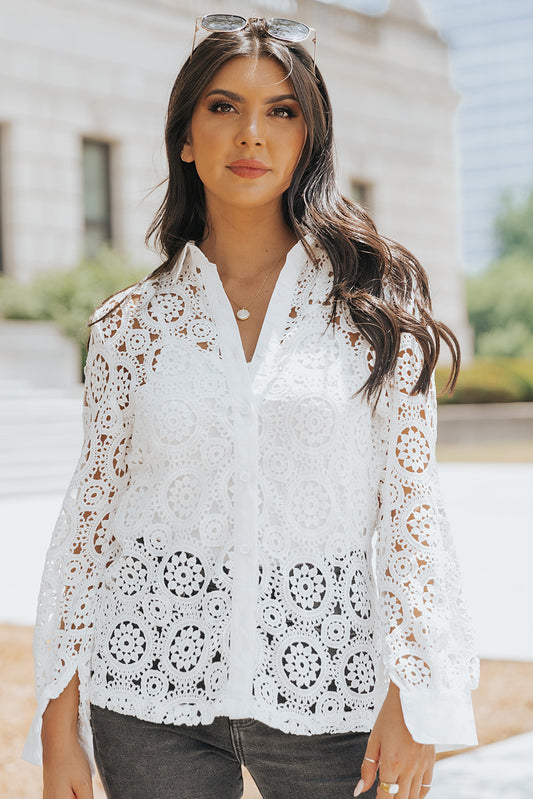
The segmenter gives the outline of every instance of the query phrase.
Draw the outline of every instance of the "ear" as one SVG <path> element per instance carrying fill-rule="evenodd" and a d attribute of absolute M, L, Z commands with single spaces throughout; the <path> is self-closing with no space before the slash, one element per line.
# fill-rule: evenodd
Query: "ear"
<path fill-rule="evenodd" d="M 180 156 L 183 161 L 189 163 L 194 162 L 194 157 L 192 145 L 187 139 L 182 148 Z"/>

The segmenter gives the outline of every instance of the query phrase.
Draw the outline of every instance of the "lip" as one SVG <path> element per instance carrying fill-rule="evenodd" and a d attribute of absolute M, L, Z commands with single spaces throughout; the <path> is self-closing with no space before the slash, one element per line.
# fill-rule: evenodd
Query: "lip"
<path fill-rule="evenodd" d="M 249 159 L 241 159 L 231 163 L 228 168 L 235 174 L 241 177 L 248 178 L 258 178 L 270 170 L 261 161 Z"/>

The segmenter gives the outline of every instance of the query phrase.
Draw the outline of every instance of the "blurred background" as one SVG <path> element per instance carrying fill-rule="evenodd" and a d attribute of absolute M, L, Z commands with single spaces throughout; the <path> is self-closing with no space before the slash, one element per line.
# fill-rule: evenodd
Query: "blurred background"
<path fill-rule="evenodd" d="M 526 796 L 529 760 L 521 755 L 533 742 L 533 588 L 529 569 L 533 553 L 533 152 L 533 5 L 530 0 L 361 0 L 332 3 L 315 0 L 232 1 L 231 6 L 216 0 L 0 0 L 0 519 L 3 556 L 0 560 L 0 795 L 9 799 L 39 797 L 40 772 L 18 759 L 33 710 L 31 635 L 44 554 L 81 446 L 81 384 L 89 313 L 108 295 L 145 275 L 160 262 L 144 243 L 145 232 L 164 194 L 165 162 L 163 135 L 167 101 L 175 77 L 192 44 L 195 16 L 219 12 L 300 19 L 317 29 L 317 59 L 333 101 L 341 189 L 371 211 L 381 233 L 401 242 L 415 254 L 429 273 L 436 314 L 453 328 L 462 343 L 464 366 L 455 395 L 439 400 L 439 453 L 442 487 L 462 566 L 466 597 L 475 622 L 483 675 L 475 700 L 481 748 L 437 764 L 434 799 L 503 795 L 494 771 L 518 774 L 513 799 Z M 249 783 L 246 797 L 259 795 Z"/>

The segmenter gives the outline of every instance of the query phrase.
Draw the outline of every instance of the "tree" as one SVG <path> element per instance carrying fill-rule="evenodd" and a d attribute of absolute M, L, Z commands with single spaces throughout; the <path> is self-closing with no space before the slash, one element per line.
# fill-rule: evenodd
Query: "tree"
<path fill-rule="evenodd" d="M 524 203 L 513 203 L 508 196 L 504 198 L 503 209 L 495 223 L 495 229 L 498 239 L 500 255 L 485 271 L 467 280 L 467 295 L 469 318 L 475 332 L 475 353 L 481 356 L 493 356 L 533 358 L 533 189 Z"/>
<path fill-rule="evenodd" d="M 523 203 L 513 201 L 511 193 L 505 192 L 502 198 L 502 208 L 495 222 L 495 231 L 499 247 L 500 256 L 521 252 L 533 258 L 533 189 Z"/>

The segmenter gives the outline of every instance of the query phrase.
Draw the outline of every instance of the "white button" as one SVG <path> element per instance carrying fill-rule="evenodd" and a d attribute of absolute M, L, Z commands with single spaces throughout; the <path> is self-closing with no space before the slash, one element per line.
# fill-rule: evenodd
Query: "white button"
<path fill-rule="evenodd" d="M 250 549 L 249 545 L 245 544 L 242 544 L 239 549 L 241 554 L 246 555 L 250 553 Z"/>
<path fill-rule="evenodd" d="M 246 482 L 249 480 L 249 476 L 248 472 L 244 472 L 244 471 L 239 474 L 239 477 L 242 482 Z"/>
<path fill-rule="evenodd" d="M 241 415 L 245 416 L 249 414 L 249 408 L 248 406 L 243 404 L 239 406 L 239 411 Z"/>

